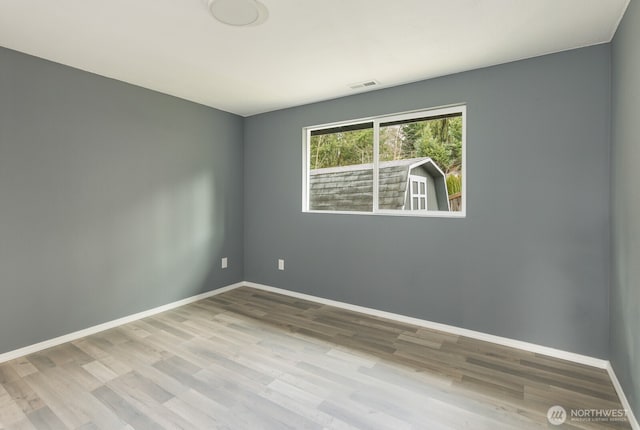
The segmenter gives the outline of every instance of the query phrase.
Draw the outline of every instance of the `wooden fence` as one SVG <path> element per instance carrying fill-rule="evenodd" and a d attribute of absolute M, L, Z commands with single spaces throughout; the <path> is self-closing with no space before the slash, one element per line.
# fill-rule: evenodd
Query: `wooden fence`
<path fill-rule="evenodd" d="M 450 211 L 461 211 L 461 204 L 462 196 L 460 192 L 459 193 L 455 193 L 451 195 L 449 195 L 449 199 Z"/>

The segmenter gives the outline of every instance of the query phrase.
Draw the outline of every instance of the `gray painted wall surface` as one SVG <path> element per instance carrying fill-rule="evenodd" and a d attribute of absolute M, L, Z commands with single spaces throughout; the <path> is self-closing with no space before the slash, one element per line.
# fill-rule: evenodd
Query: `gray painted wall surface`
<path fill-rule="evenodd" d="M 4 49 L 0 48 L 0 353 L 34 343 L 242 280 L 243 276 L 242 119 L 237 116 Z M 230 268 L 223 272 L 218 268 L 220 256 L 229 256 Z"/>
<path fill-rule="evenodd" d="M 612 230 L 611 310 L 611 361 L 616 374 L 637 417 L 640 417 L 640 204 L 639 198 L 640 174 L 640 85 L 640 6 L 637 0 L 632 0 L 613 41 L 612 56 Z"/>
<path fill-rule="evenodd" d="M 300 107 L 254 116 L 245 120 L 245 276 L 247 280 L 504 336 L 603 358 L 608 357 L 609 168 L 610 46 L 601 45 Z M 419 218 L 301 213 L 302 156 L 301 129 L 305 126 L 461 102 L 467 102 L 468 160 L 468 216 L 464 219 Z M 276 259 L 286 258 L 286 271 L 278 271 Z"/>

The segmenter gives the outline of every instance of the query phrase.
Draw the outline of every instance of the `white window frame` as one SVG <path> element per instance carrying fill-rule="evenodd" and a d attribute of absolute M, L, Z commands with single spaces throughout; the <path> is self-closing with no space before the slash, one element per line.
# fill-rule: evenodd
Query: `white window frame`
<path fill-rule="evenodd" d="M 426 177 L 422 176 L 414 175 L 409 175 L 409 179 L 408 184 L 410 191 L 409 195 L 410 201 L 410 210 L 414 211 L 417 210 L 421 210 L 420 205 L 421 199 L 424 203 L 424 207 L 426 211 L 427 205 L 427 181 Z M 418 208 L 414 208 L 413 199 L 418 198 Z M 418 192 L 414 194 L 413 185 L 414 183 L 418 185 Z M 420 193 L 420 185 L 424 185 L 424 193 Z"/>
<path fill-rule="evenodd" d="M 466 182 L 467 175 L 466 144 L 466 104 L 457 104 L 440 107 L 424 109 L 394 114 L 370 117 L 305 127 L 302 130 L 302 140 L 303 144 L 302 159 L 302 212 L 307 213 L 336 214 L 368 215 L 407 216 L 453 218 L 466 218 L 466 210 L 467 191 Z M 389 122 L 440 116 L 459 112 L 462 116 L 462 159 L 461 210 L 453 212 L 449 211 L 419 210 L 379 210 L 379 138 L 380 124 Z M 358 124 L 367 123 L 373 123 L 373 208 L 372 212 L 354 211 L 309 210 L 309 177 L 311 132 L 318 130 Z"/>

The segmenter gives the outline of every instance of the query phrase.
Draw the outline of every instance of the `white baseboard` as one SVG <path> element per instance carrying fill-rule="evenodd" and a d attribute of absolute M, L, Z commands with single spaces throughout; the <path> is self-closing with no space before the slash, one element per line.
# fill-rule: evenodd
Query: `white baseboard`
<path fill-rule="evenodd" d="M 507 338 L 448 325 L 365 307 L 260 284 L 251 282 L 240 282 L 217 289 L 114 320 L 15 350 L 0 354 L 0 363 L 8 361 L 84 337 L 191 303 L 244 286 L 277 293 L 332 306 L 428 328 L 520 349 L 599 368 L 606 369 L 610 377 L 633 429 L 640 430 L 640 428 L 622 388 L 609 361 L 522 341 Z"/>
<path fill-rule="evenodd" d="M 381 317 L 396 321 L 438 330 L 457 335 L 464 336 L 501 345 L 520 349 L 603 369 L 607 368 L 609 361 L 588 356 L 531 343 L 470 330 L 458 327 L 434 322 L 379 310 L 332 300 L 309 295 L 251 282 L 244 282 L 245 285 L 254 288 L 278 293 L 302 299 Z"/>
<path fill-rule="evenodd" d="M 633 430 L 640 430 L 640 425 L 637 420 L 634 414 L 630 404 L 617 377 L 613 368 L 610 362 L 607 362 L 607 366 L 606 369 L 617 393 L 623 407 L 626 411 L 628 420 Z"/>
<path fill-rule="evenodd" d="M 606 369 L 610 368 L 609 361 L 522 341 L 507 338 L 416 318 L 328 299 L 265 285 L 251 282 L 240 282 L 231 285 L 183 299 L 148 310 L 107 322 L 15 350 L 0 354 L 0 363 L 33 353 L 84 337 L 165 311 L 232 290 L 242 286 L 246 286 L 337 307 L 406 323 L 459 335 L 542 354 L 599 368 Z"/>
<path fill-rule="evenodd" d="M 51 339 L 1 354 L 0 355 L 0 363 L 8 361 L 65 343 L 69 342 L 106 330 L 153 315 L 220 294 L 244 285 L 244 283 L 240 282 L 180 300 L 151 309 L 117 319 Z"/>
<path fill-rule="evenodd" d="M 636 418 L 620 383 L 609 361 L 527 342 L 512 339 L 429 321 L 365 307 L 318 297 L 306 294 L 260 284 L 251 282 L 243 282 L 246 286 L 290 296 L 319 303 L 359 312 L 392 320 L 438 330 L 453 334 L 459 335 L 520 349 L 598 368 L 605 369 L 608 373 L 623 407 L 626 411 L 629 422 L 633 430 L 640 430 L 640 426 Z"/>

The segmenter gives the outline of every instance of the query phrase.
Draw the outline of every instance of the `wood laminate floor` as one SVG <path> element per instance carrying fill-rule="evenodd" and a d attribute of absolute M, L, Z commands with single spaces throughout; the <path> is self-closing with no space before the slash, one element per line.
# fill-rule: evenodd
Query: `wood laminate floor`
<path fill-rule="evenodd" d="M 450 429 L 631 428 L 627 422 L 602 423 L 570 421 L 558 427 L 548 424 L 547 409 L 554 404 L 570 408 L 622 408 L 606 371 L 549 357 L 250 288 L 244 287 L 0 365 L 0 429 L 324 429 Z"/>

